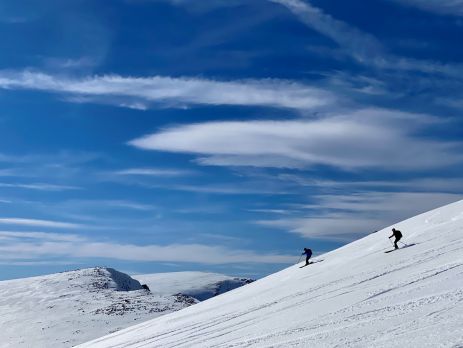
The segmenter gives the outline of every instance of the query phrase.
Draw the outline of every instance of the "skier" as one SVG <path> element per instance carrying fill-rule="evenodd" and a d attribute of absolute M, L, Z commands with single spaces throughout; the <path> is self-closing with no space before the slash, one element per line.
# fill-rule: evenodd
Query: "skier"
<path fill-rule="evenodd" d="M 306 267 L 309 263 L 309 260 L 312 255 L 312 250 L 307 248 L 304 248 L 304 252 L 300 255 L 306 255 L 306 265 L 305 265 Z"/>
<path fill-rule="evenodd" d="M 402 232 L 394 228 L 392 228 L 392 234 L 389 238 L 395 237 L 394 245 L 395 249 L 397 249 L 399 248 L 397 244 L 397 243 L 402 237 Z"/>

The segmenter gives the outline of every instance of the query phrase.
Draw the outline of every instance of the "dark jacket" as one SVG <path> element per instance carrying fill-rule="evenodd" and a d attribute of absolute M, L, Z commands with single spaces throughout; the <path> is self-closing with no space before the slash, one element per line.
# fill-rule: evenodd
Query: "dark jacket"
<path fill-rule="evenodd" d="M 312 254 L 312 253 L 311 249 L 304 249 L 305 251 L 301 254 L 303 255 L 307 255 L 309 258 Z"/>
<path fill-rule="evenodd" d="M 401 231 L 397 230 L 394 230 L 392 235 L 388 238 L 396 237 L 394 238 L 398 239 L 402 238 L 402 234 Z"/>

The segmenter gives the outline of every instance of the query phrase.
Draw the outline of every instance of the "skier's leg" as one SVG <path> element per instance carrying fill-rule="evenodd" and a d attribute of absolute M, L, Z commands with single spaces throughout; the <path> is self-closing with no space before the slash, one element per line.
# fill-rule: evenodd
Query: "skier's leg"
<path fill-rule="evenodd" d="M 399 249 L 398 248 L 397 242 L 398 242 L 400 238 L 396 238 L 394 242 L 394 245 L 395 249 Z"/>
<path fill-rule="evenodd" d="M 306 265 L 310 264 L 309 263 L 310 256 L 307 256 L 306 259 Z"/>

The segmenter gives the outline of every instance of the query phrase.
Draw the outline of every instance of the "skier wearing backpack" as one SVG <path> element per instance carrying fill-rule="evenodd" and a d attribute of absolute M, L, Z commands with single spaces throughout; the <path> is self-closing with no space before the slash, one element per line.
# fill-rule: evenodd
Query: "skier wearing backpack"
<path fill-rule="evenodd" d="M 402 232 L 394 228 L 392 228 L 392 234 L 389 238 L 395 237 L 394 245 L 395 249 L 397 249 L 399 248 L 397 244 L 397 243 L 402 237 Z"/>
<path fill-rule="evenodd" d="M 312 255 L 312 250 L 307 248 L 304 248 L 304 252 L 300 255 L 306 255 L 306 262 L 305 266 L 307 266 L 309 263 L 310 258 Z"/>

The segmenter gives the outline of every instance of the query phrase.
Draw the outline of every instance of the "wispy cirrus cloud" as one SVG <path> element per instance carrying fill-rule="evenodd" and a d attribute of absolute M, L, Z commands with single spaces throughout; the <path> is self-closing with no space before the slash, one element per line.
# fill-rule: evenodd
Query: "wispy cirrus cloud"
<path fill-rule="evenodd" d="M 181 6 L 194 11 L 202 12 L 206 12 L 212 10 L 216 8 L 225 7 L 232 7 L 240 5 L 246 1 L 240 0 L 210 0 L 206 1 L 188 0 L 131 0 L 134 1 L 144 1 L 169 3 L 175 6 Z"/>
<path fill-rule="evenodd" d="M 190 170 L 171 169 L 159 168 L 131 168 L 127 169 L 121 170 L 114 172 L 116 175 L 127 176 L 144 176 L 151 177 L 149 176 L 158 177 L 175 177 L 195 175 L 197 174 L 197 172 Z"/>
<path fill-rule="evenodd" d="M 150 204 L 147 204 L 131 200 L 121 199 L 120 200 L 114 199 L 97 199 L 93 200 L 89 199 L 83 199 L 79 200 L 70 200 L 64 201 L 59 203 L 60 210 L 63 212 L 70 212 L 77 211 L 82 212 L 88 210 L 92 212 L 99 212 L 95 215 L 100 215 L 101 210 L 112 210 L 115 208 L 119 208 L 124 210 L 147 211 L 151 211 L 156 209 L 156 207 Z M 51 208 L 46 206 L 46 209 L 55 209 L 58 207 Z"/>
<path fill-rule="evenodd" d="M 404 5 L 418 8 L 422 10 L 434 13 L 455 16 L 463 16 L 463 0 L 390 0 Z"/>
<path fill-rule="evenodd" d="M 37 153 L 24 155 L 25 154 L 0 153 L 0 162 L 20 164 L 24 163 L 37 164 L 45 162 L 50 163 L 55 163 L 80 164 L 90 162 L 101 158 L 103 156 L 100 154 L 81 151 L 76 151 L 76 152 L 64 150 L 61 150 L 54 153 L 44 154 Z"/>
<path fill-rule="evenodd" d="M 44 183 L 31 183 L 27 184 L 23 183 L 0 183 L 0 187 L 9 188 L 16 188 L 33 190 L 42 191 L 48 191 L 53 192 L 73 190 L 80 190 L 81 188 L 76 186 L 64 185 L 60 185 Z"/>
<path fill-rule="evenodd" d="M 21 231 L 6 231 L 0 230 L 0 239 L 28 239 L 45 241 L 66 242 L 81 242 L 86 239 L 76 234 L 68 234 L 60 233 L 25 231 L 27 232 Z"/>
<path fill-rule="evenodd" d="M 151 187 L 162 188 L 170 190 L 182 191 L 189 192 L 211 194 L 234 195 L 287 195 L 292 193 L 280 187 L 266 185 L 265 183 L 247 182 L 246 183 L 232 184 L 213 184 L 205 185 L 179 184 L 162 186 L 160 185 Z"/>
<path fill-rule="evenodd" d="M 82 99 L 74 98 L 73 102 L 108 102 L 122 106 L 135 103 L 143 103 L 147 105 L 158 105 L 174 107 L 182 107 L 186 105 L 201 105 L 256 106 L 272 107 L 294 109 L 309 109 L 326 105 L 333 102 L 334 98 L 329 92 L 292 81 L 273 79 L 224 81 L 196 78 L 155 76 L 151 77 L 125 77 L 116 75 L 94 76 L 83 78 L 75 78 L 56 76 L 38 72 L 26 71 L 18 72 L 0 71 L 0 88 L 9 89 L 25 89 L 52 92 L 77 97 L 82 97 Z"/>
<path fill-rule="evenodd" d="M 295 233 L 303 237 L 316 239 L 345 241 L 349 241 L 388 226 L 409 217 L 462 199 L 462 195 L 450 193 L 404 192 L 378 192 L 372 191 L 342 195 L 322 195 L 313 197 L 313 203 L 293 208 L 291 217 L 255 221 L 257 224 L 272 228 L 281 229 Z"/>
<path fill-rule="evenodd" d="M 83 57 L 77 58 L 67 58 L 51 57 L 47 57 L 43 58 L 45 65 L 50 68 L 55 69 L 69 69 L 67 70 L 77 69 L 88 68 L 96 66 L 98 63 L 97 59 L 87 56 Z"/>
<path fill-rule="evenodd" d="M 463 181 L 462 177 L 448 177 L 444 178 L 434 177 L 405 179 L 403 178 L 397 178 L 394 180 L 361 180 L 353 181 L 335 180 L 317 179 L 304 177 L 295 173 L 289 174 L 280 174 L 276 177 L 285 182 L 293 182 L 302 187 L 310 187 L 325 190 L 339 191 L 346 190 L 358 192 L 367 191 L 371 191 L 386 190 L 395 192 L 405 190 L 419 192 L 450 193 L 462 193 Z"/>
<path fill-rule="evenodd" d="M 289 9 L 300 21 L 309 27 L 334 41 L 341 47 L 359 63 L 377 68 L 395 70 L 414 71 L 423 72 L 429 74 L 445 74 L 453 77 L 457 76 L 462 77 L 463 66 L 460 64 L 443 64 L 438 62 L 414 59 L 394 55 L 388 52 L 379 41 L 375 37 L 329 15 L 319 8 L 312 5 L 308 1 L 296 0 L 270 0 L 268 1 L 282 5 Z M 424 4 L 427 0 L 409 0 L 413 2 Z M 451 7 L 459 7 L 459 0 L 456 0 Z M 451 0 L 446 2 L 451 5 Z M 431 3 L 437 4 L 437 0 Z"/>
<path fill-rule="evenodd" d="M 395 170 L 410 170 L 435 168 L 461 162 L 463 158 L 459 153 L 463 143 L 421 138 L 415 134 L 440 121 L 431 116 L 380 109 L 366 109 L 312 120 L 302 119 L 283 121 L 257 121 L 211 122 L 173 127 L 130 141 L 131 145 L 143 149 L 172 152 L 189 153 L 198 156 L 197 162 L 204 165 L 292 168 L 306 168 L 318 165 L 327 165 L 349 170 L 357 168 L 380 168 L 391 167 Z"/>
<path fill-rule="evenodd" d="M 0 261 L 0 265 L 9 266 L 24 266 L 31 267 L 50 266 L 54 266 L 63 265 L 61 266 L 77 265 L 80 263 L 72 260 L 64 261 L 51 260 L 49 261 L 39 261 L 35 260 L 33 261 Z"/>
<path fill-rule="evenodd" d="M 7 225 L 28 226 L 41 227 L 58 228 L 71 229 L 75 229 L 83 227 L 83 225 L 68 222 L 64 222 L 48 220 L 35 219 L 17 218 L 0 218 L 0 224 Z"/>
<path fill-rule="evenodd" d="M 352 54 L 359 60 L 364 60 L 366 57 L 379 54 L 383 51 L 382 45 L 374 37 L 355 28 L 346 23 L 336 19 L 325 13 L 320 9 L 307 2 L 300 0 L 268 0 L 271 2 L 277 3 L 286 7 L 299 18 L 302 22 L 316 31 L 328 37 L 343 47 L 349 48 Z"/>
<path fill-rule="evenodd" d="M 293 255 L 285 255 L 277 253 L 258 253 L 248 250 L 239 250 L 227 248 L 222 246 L 198 244 L 141 245 L 94 241 L 77 235 L 67 235 L 39 232 L 20 232 L 0 231 L 0 238 L 4 237 L 0 246 L 0 260 L 6 264 L 18 262 L 28 262 L 39 259 L 45 262 L 49 258 L 57 258 L 62 257 L 78 259 L 99 258 L 115 260 L 156 262 L 183 262 L 215 265 L 235 263 L 253 263 L 270 264 L 295 262 Z"/>

